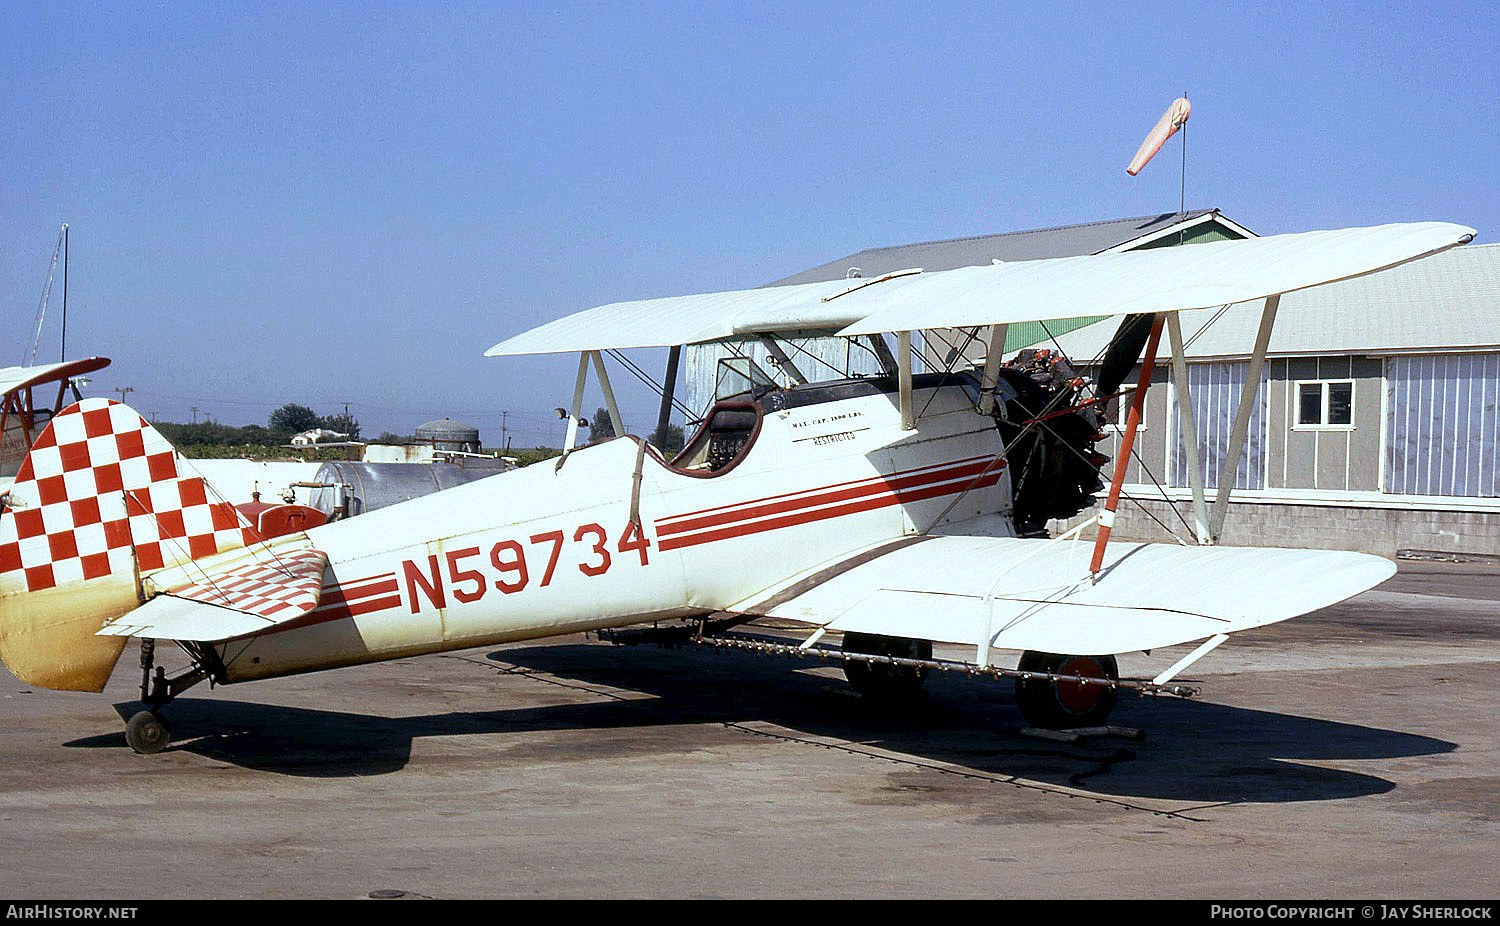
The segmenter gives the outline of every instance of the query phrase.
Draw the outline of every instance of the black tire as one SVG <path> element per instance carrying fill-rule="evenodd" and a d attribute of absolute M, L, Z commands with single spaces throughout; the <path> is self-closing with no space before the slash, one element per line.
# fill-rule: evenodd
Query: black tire
<path fill-rule="evenodd" d="M 872 699 L 895 702 L 909 702 L 917 698 L 928 674 L 927 667 L 900 666 L 852 660 L 843 663 L 845 675 L 852 687 L 862 695 Z M 842 648 L 845 652 L 929 660 L 933 657 L 931 641 L 860 633 L 845 633 L 843 639 Z"/>
<path fill-rule="evenodd" d="M 166 748 L 171 738 L 171 729 L 165 719 L 150 711 L 140 711 L 131 717 L 126 725 L 126 741 L 135 752 L 142 754 L 155 754 Z"/>
<path fill-rule="evenodd" d="M 1016 678 L 1017 705 L 1028 724 L 1034 727 L 1057 730 L 1102 725 L 1115 707 L 1118 697 L 1118 687 L 1077 682 L 1060 682 L 1044 678 Z M 1025 651 L 1018 666 L 1020 671 L 1119 680 L 1117 661 L 1114 656 L 1077 656 Z"/>

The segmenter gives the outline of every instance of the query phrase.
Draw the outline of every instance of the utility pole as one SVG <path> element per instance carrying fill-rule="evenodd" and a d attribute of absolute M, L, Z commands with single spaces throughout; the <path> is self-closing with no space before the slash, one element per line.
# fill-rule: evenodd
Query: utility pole
<path fill-rule="evenodd" d="M 192 419 L 192 423 L 196 425 L 196 415 L 199 409 L 199 408 L 195 406 L 191 407 Z"/>
<path fill-rule="evenodd" d="M 506 437 L 507 432 L 506 419 L 508 415 L 508 411 L 501 411 L 502 419 L 502 448 L 508 448 L 508 443 Z"/>
<path fill-rule="evenodd" d="M 125 397 L 127 393 L 134 391 L 133 387 L 125 386 L 127 387 L 117 387 L 111 390 L 117 392 L 120 396 L 120 400 L 121 404 L 125 404 Z"/>

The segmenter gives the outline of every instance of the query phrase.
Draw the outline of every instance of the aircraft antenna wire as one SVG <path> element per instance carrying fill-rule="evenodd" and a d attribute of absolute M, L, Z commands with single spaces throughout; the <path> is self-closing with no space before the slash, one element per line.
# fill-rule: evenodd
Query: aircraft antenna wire
<path fill-rule="evenodd" d="M 1184 344 L 1184 351 L 1190 346 L 1216 322 L 1224 316 L 1233 303 L 1220 306 L 1213 316 L 1187 339 Z"/>

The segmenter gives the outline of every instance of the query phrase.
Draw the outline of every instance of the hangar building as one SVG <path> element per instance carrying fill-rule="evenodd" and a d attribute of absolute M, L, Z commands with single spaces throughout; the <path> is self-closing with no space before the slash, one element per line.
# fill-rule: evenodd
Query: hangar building
<path fill-rule="evenodd" d="M 1402 551 L 1500 556 L 1500 245 L 1470 245 L 1390 271 L 1283 296 L 1244 451 L 1236 469 L 1235 490 L 1222 542 L 1353 549 L 1392 555 Z M 1252 232 L 1212 209 L 859 251 L 769 284 L 773 286 L 877 275 L 916 266 L 931 271 L 1010 260 L 1073 256 L 1254 236 Z M 1187 471 L 1165 338 L 1157 372 L 1129 472 L 1115 536 L 1148 539 L 1191 535 Z M 1218 465 L 1248 368 L 1262 305 L 1258 302 L 1183 314 L 1192 400 L 1209 492 L 1218 485 Z M 739 354 L 779 379 L 777 364 L 758 343 L 701 345 L 686 349 L 684 396 L 690 408 L 702 410 L 720 393 L 743 387 L 726 379 L 724 359 Z M 1006 354 L 1028 345 L 1058 345 L 1079 365 L 1099 356 L 1117 324 L 1111 320 L 1086 319 L 1011 325 Z M 841 339 L 808 339 L 790 357 L 811 380 L 879 371 L 876 358 Z M 928 367 L 982 363 L 986 336 L 955 331 L 933 332 L 920 349 Z M 1117 433 L 1099 447 L 1113 456 Z"/>
<path fill-rule="evenodd" d="M 1363 550 L 1388 555 L 1406 552 L 1500 555 L 1500 244 L 1467 245 L 1384 272 L 1283 295 L 1235 481 L 1223 542 Z M 1218 486 L 1219 464 L 1243 386 L 1262 308 L 1258 302 L 1182 314 L 1191 396 L 1208 487 Z M 1168 526 L 1181 535 L 1190 500 L 1176 391 L 1163 338 L 1155 380 L 1166 387 L 1151 389 L 1125 489 L 1139 504 L 1122 504 L 1117 531 L 1142 539 L 1162 539 Z M 1074 360 L 1096 357 L 1116 327 L 1108 320 L 1059 335 L 1056 343 Z M 1111 454 L 1119 436 L 1099 448 Z"/>

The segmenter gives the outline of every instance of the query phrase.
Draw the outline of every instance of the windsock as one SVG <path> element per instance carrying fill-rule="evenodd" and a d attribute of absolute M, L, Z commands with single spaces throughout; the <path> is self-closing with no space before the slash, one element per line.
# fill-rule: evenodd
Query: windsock
<path fill-rule="evenodd" d="M 1143 141 L 1128 168 L 1126 172 L 1134 177 L 1160 149 L 1167 140 L 1187 121 L 1190 111 L 1189 101 L 1185 96 L 1173 101 L 1155 126 Z"/>

